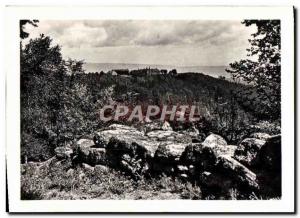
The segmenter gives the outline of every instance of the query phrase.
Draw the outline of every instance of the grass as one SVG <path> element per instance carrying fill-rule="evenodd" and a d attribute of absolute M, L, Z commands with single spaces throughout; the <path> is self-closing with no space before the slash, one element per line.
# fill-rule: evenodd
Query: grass
<path fill-rule="evenodd" d="M 272 198 L 254 193 L 246 194 L 241 192 L 235 188 L 231 188 L 227 194 L 216 194 L 198 186 L 190 182 L 164 175 L 153 178 L 148 178 L 142 177 L 138 180 L 135 180 L 121 172 L 117 170 L 110 168 L 105 169 L 88 167 L 77 166 L 73 167 L 70 161 L 58 161 L 54 158 L 43 163 L 37 164 L 29 164 L 22 166 L 21 185 L 21 200 L 64 200 L 91 199 L 140 200 L 138 199 L 150 200 L 154 199 L 159 200 L 169 199 L 214 200 L 240 200 L 244 199 L 253 200 L 267 200 L 265 199 L 275 200 L 280 198 Z"/>
<path fill-rule="evenodd" d="M 43 199 L 47 200 L 54 199 L 66 200 L 85 199 L 131 199 L 135 200 L 140 199 L 201 199 L 201 191 L 199 187 L 188 182 L 184 182 L 164 175 L 158 178 L 152 178 L 148 179 L 142 178 L 140 180 L 136 181 L 116 170 L 112 169 L 105 171 L 94 171 L 80 167 L 70 168 L 70 163 L 53 161 L 48 165 L 35 166 L 28 165 L 21 177 L 21 200 L 39 200 Z"/>

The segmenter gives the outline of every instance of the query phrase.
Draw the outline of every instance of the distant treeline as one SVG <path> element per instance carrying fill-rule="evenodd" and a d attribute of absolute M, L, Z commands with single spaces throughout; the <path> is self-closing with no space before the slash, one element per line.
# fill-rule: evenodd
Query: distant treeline
<path fill-rule="evenodd" d="M 106 73 L 112 75 L 131 76 L 138 76 L 157 75 L 164 75 L 168 74 L 171 75 L 175 75 L 177 74 L 177 70 L 175 69 L 173 69 L 169 71 L 166 69 L 161 69 L 153 68 L 147 67 L 149 68 L 137 69 L 132 70 L 126 69 L 114 69 L 107 72 Z M 104 70 L 99 72 L 90 72 L 88 73 L 102 74 L 100 75 L 105 74 Z"/>

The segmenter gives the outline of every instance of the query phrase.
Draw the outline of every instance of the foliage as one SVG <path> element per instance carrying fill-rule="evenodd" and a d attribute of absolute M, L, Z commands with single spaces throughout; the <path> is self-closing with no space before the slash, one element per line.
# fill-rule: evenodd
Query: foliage
<path fill-rule="evenodd" d="M 74 75 L 80 73 L 84 73 L 83 66 L 85 62 L 83 60 L 77 61 L 70 58 L 68 58 L 65 62 L 65 63 L 67 70 L 67 74 L 72 75 Z"/>
<path fill-rule="evenodd" d="M 260 114 L 261 117 L 275 120 L 280 118 L 281 106 L 280 107 L 281 97 L 281 91 L 280 87 L 281 79 L 281 57 L 280 53 L 281 49 L 280 32 L 281 31 L 280 24 L 280 20 L 245 20 L 243 23 L 247 26 L 256 25 L 257 29 L 256 33 L 252 34 L 252 39 L 249 40 L 250 46 L 247 50 L 252 59 L 241 60 L 230 64 L 230 69 L 227 69 L 227 72 L 231 73 L 234 79 L 239 79 L 239 78 L 255 87 L 255 89 L 250 89 L 246 91 L 253 94 L 252 98 L 248 98 L 249 94 L 247 93 L 242 93 L 243 101 L 249 101 L 249 110 L 254 111 L 259 107 L 263 107 L 263 113 Z"/>
<path fill-rule="evenodd" d="M 106 171 L 98 171 L 89 169 L 85 169 L 79 166 L 72 168 L 68 162 L 61 162 L 54 159 L 37 165 L 24 165 L 24 171 L 21 177 L 21 198 L 24 200 L 53 199 L 103 199 L 160 199 L 164 198 L 185 199 L 201 199 L 201 193 L 200 187 L 164 175 L 162 177 L 150 179 L 141 178 L 140 180 L 136 181 L 120 172 L 110 168 Z"/>
<path fill-rule="evenodd" d="M 23 39 L 27 38 L 29 35 L 29 33 L 25 32 L 25 25 L 28 24 L 33 25 L 31 26 L 37 27 L 37 23 L 40 21 L 37 20 L 20 20 L 19 26 L 20 32 L 20 38 Z"/>
<path fill-rule="evenodd" d="M 29 41 L 21 50 L 21 137 L 22 157 L 26 156 L 30 160 L 44 160 L 52 156 L 54 148 L 71 140 L 85 133 L 88 128 L 84 124 L 89 125 L 88 118 L 94 115 L 90 110 L 90 101 L 88 92 L 84 84 L 77 84 L 73 82 L 73 75 L 68 75 L 67 73 L 70 66 L 62 58 L 59 45 L 51 46 L 52 40 L 48 37 L 41 35 L 40 37 Z M 68 60 L 68 63 L 73 63 L 72 70 L 75 72 L 83 72 L 81 60 L 77 65 L 76 60 Z"/>

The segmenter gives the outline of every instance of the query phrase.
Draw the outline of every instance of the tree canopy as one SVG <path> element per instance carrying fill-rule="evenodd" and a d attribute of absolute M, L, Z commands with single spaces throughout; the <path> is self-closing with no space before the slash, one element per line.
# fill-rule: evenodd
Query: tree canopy
<path fill-rule="evenodd" d="M 248 50 L 248 56 L 253 58 L 237 61 L 230 64 L 230 69 L 225 70 L 231 74 L 235 80 L 239 78 L 255 87 L 256 97 L 257 97 L 256 101 L 264 102 L 265 110 L 269 118 L 274 119 L 280 118 L 280 109 L 281 93 L 280 89 L 281 77 L 281 55 L 280 24 L 280 20 L 246 20 L 242 22 L 246 26 L 256 25 L 257 31 L 253 34 L 251 39 L 249 39 L 250 47 Z"/>

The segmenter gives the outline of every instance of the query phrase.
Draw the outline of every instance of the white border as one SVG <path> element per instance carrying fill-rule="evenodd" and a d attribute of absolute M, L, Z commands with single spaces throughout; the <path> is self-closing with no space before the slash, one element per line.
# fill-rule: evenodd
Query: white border
<path fill-rule="evenodd" d="M 278 7 L 228 7 L 213 6 L 201 7 L 170 7 L 166 6 L 162 7 L 83 7 L 19 7 L 6 7 L 6 55 L 6 83 L 7 87 L 6 98 L 6 141 L 9 205 L 9 211 L 14 212 L 294 212 L 294 206 L 294 84 L 294 57 L 293 10 L 292 6 Z M 53 19 L 57 20 L 82 19 L 174 19 L 182 20 L 187 19 L 218 20 L 268 19 L 281 19 L 282 45 L 282 159 L 282 187 L 283 195 L 281 200 L 263 201 L 219 201 L 208 200 L 204 201 L 176 200 L 154 200 L 148 201 L 140 200 L 136 201 L 128 200 L 60 200 L 24 201 L 20 200 L 20 119 L 19 61 L 19 19 Z"/>

